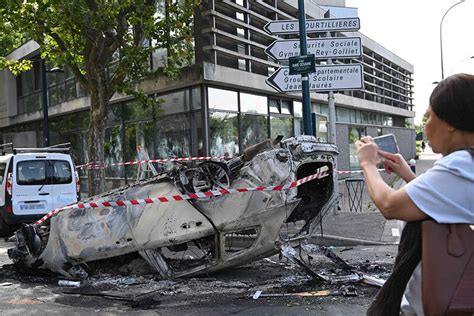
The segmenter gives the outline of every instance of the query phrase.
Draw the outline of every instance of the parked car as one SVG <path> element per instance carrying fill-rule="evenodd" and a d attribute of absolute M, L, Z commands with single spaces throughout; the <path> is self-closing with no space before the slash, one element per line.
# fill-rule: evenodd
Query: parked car
<path fill-rule="evenodd" d="M 1 145 L 0 165 L 0 236 L 9 236 L 23 222 L 29 223 L 34 221 L 53 209 L 77 202 L 79 197 L 80 181 L 68 148 L 13 148 L 12 144 Z"/>

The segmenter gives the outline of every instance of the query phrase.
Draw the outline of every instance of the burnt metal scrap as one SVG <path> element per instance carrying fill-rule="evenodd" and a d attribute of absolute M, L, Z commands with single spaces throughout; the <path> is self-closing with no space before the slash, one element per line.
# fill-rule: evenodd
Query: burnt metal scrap
<path fill-rule="evenodd" d="M 192 166 L 182 164 L 174 166 L 170 171 L 94 197 L 88 201 L 107 202 L 204 192 L 209 190 L 284 185 L 316 173 L 320 170 L 328 170 L 327 176 L 291 189 L 278 191 L 257 191 L 176 202 L 141 205 L 131 205 L 84 209 L 77 208 L 66 210 L 53 217 L 45 226 L 26 225 L 15 233 L 16 247 L 9 249 L 9 255 L 15 264 L 30 268 L 47 269 L 69 277 L 88 277 L 83 267 L 85 263 L 138 251 L 145 260 L 165 279 L 202 274 L 240 265 L 276 254 L 283 244 L 303 239 L 311 235 L 313 227 L 333 205 L 336 199 L 334 170 L 337 151 L 336 145 L 320 142 L 312 136 L 299 136 L 279 142 L 268 140 L 246 149 L 242 156 L 226 161 L 208 161 Z"/>
<path fill-rule="evenodd" d="M 281 254 L 289 260 L 301 267 L 303 271 L 313 278 L 318 281 L 325 281 L 331 283 L 354 283 L 361 282 L 379 287 L 383 286 L 385 280 L 373 275 L 371 275 L 361 271 L 356 267 L 350 265 L 328 248 L 324 246 L 309 244 L 304 240 L 302 240 L 300 246 L 300 252 L 297 252 L 290 244 L 282 245 L 281 250 Z M 324 270 L 316 272 L 312 270 L 309 263 L 312 254 L 320 254 L 325 256 L 333 262 L 340 270 L 336 273 L 330 273 Z"/>

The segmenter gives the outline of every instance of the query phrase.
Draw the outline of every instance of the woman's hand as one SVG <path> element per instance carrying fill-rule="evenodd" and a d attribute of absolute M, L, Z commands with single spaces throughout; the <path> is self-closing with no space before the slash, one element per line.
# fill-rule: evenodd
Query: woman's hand
<path fill-rule="evenodd" d="M 360 139 L 360 140 L 355 142 L 360 167 L 362 168 L 365 165 L 377 165 L 380 161 L 378 152 L 378 148 L 371 136 L 367 136 Z"/>
<path fill-rule="evenodd" d="M 409 182 L 417 177 L 412 171 L 408 164 L 405 160 L 401 154 L 394 154 L 379 150 L 378 152 L 384 159 L 384 167 L 388 174 L 389 174 L 393 171 L 402 178 L 405 182 Z"/>

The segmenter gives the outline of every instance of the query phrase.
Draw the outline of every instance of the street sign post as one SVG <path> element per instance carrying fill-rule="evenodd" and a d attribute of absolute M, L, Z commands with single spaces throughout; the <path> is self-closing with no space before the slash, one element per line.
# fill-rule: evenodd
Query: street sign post
<path fill-rule="evenodd" d="M 362 55 L 361 40 L 359 37 L 342 37 L 338 38 L 328 38 L 308 39 L 306 45 L 308 54 L 314 54 L 316 59 L 347 58 L 360 58 Z M 265 49 L 265 53 L 276 60 L 286 60 L 291 57 L 300 55 L 300 45 L 299 40 L 277 40 Z"/>
<path fill-rule="evenodd" d="M 323 32 L 332 31 L 356 31 L 360 29 L 360 20 L 356 17 L 351 18 L 339 18 L 317 19 L 308 19 L 305 24 L 307 33 Z M 280 20 L 278 21 L 272 21 L 267 23 L 264 27 L 264 29 L 267 33 L 275 35 L 276 34 L 295 34 L 299 32 L 299 20 Z"/>
<path fill-rule="evenodd" d="M 314 55 L 310 54 L 311 55 L 300 56 L 290 57 L 289 60 L 289 74 L 291 75 L 300 74 L 311 73 L 315 71 L 315 60 Z"/>
<path fill-rule="evenodd" d="M 361 64 L 347 64 L 343 65 L 317 65 L 315 72 L 309 75 L 309 90 L 319 92 L 335 90 L 354 90 L 363 88 L 363 70 Z M 300 75 L 290 75 L 289 67 L 280 67 L 275 73 L 266 80 L 267 84 L 271 86 L 279 92 L 299 92 L 302 88 L 302 81 Z"/>

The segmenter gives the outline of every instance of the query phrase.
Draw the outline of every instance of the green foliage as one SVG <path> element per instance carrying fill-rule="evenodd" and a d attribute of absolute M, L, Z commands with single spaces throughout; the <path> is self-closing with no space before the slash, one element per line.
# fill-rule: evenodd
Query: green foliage
<path fill-rule="evenodd" d="M 427 118 L 428 117 L 424 116 L 420 125 L 416 125 L 415 127 L 416 135 L 416 140 L 419 141 L 423 140 L 424 138 L 424 131 L 427 119 Z"/>
<path fill-rule="evenodd" d="M 32 64 L 29 60 L 23 60 L 19 61 L 5 58 L 9 53 L 20 46 L 26 39 L 24 35 L 16 30 L 7 20 L 5 22 L 3 1 L 0 1 L 0 21 L 0 70 L 4 68 L 8 68 L 14 75 L 18 75 L 18 74 L 31 68 Z"/>
<path fill-rule="evenodd" d="M 418 159 L 419 158 L 421 153 L 422 153 L 422 146 L 421 148 L 422 141 L 420 140 L 416 140 L 416 148 L 415 159 Z"/>
<path fill-rule="evenodd" d="M 90 72 L 95 71 L 94 67 L 106 68 L 112 61 L 116 63 L 114 73 L 110 76 L 113 90 L 128 93 L 135 90 L 132 84 L 148 76 L 159 74 L 175 76 L 180 68 L 190 63 L 193 49 L 193 32 L 192 18 L 194 10 L 201 1 L 193 0 L 172 1 L 168 0 L 109 0 L 105 1 L 85 0 L 55 0 L 25 1 L 1 0 L 5 3 L 1 11 L 5 25 L 36 41 L 41 46 L 42 56 L 58 65 L 68 64 L 82 83 L 86 85 Z M 167 65 L 161 69 L 150 71 L 148 62 L 150 54 L 158 48 L 167 48 Z"/>
<path fill-rule="evenodd" d="M 404 127 L 407 128 L 415 128 L 415 126 L 413 126 L 413 122 L 412 124 L 411 119 L 405 118 L 404 123 Z"/>

